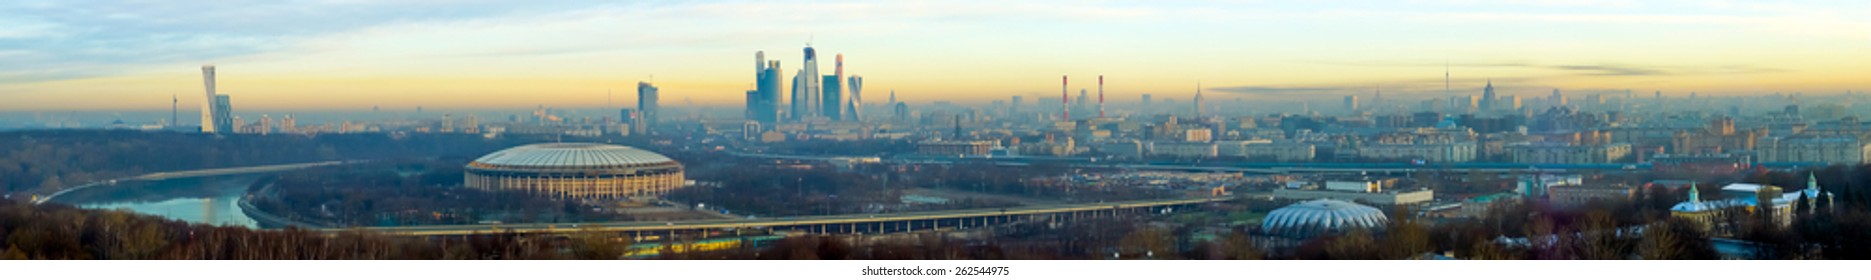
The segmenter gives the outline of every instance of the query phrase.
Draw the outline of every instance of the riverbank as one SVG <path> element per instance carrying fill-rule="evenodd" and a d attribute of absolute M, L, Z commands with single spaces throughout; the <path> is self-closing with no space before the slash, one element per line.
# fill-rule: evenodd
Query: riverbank
<path fill-rule="evenodd" d="M 262 184 L 260 188 L 245 193 L 238 200 L 237 205 L 247 217 L 254 220 L 259 228 L 276 228 L 295 227 L 307 229 L 318 229 L 327 228 L 327 226 L 302 222 L 275 215 L 260 209 L 252 204 L 252 198 L 257 195 L 263 196 L 272 195 L 272 189 L 276 184 L 274 180 L 264 180 L 257 184 Z"/>
<path fill-rule="evenodd" d="M 63 189 L 48 195 L 32 197 L 32 204 L 42 204 L 63 195 L 76 191 L 86 189 L 100 185 L 115 185 L 121 182 L 134 180 L 141 181 L 149 181 L 186 178 L 246 174 L 265 173 L 294 170 L 314 167 L 369 162 L 366 160 L 355 160 L 351 161 L 329 161 L 305 163 L 236 167 L 150 173 L 136 176 L 93 182 Z"/>

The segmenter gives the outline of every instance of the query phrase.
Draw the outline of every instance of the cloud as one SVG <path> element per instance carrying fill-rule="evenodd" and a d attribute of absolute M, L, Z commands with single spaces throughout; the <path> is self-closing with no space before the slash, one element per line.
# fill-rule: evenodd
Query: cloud
<path fill-rule="evenodd" d="M 0 25 L 9 26 L 6 31 L 0 31 L 0 53 L 8 53 L 5 63 L 0 63 L 0 80 L 11 82 L 34 82 L 120 74 L 139 65 L 174 63 L 205 63 L 214 60 L 288 49 L 307 38 L 397 23 L 477 18 L 563 9 L 585 3 L 568 1 L 534 2 L 473 1 L 436 3 L 432 1 L 301 1 L 230 3 L 215 1 L 166 1 L 144 2 L 92 1 L 57 1 L 53 2 L 11 1 L 0 3 Z"/>
<path fill-rule="evenodd" d="M 1328 65 L 1351 66 L 1392 67 L 1444 67 L 1483 68 L 1512 67 L 1531 67 L 1536 65 L 1528 62 L 1508 61 L 1484 61 L 1478 62 L 1474 61 L 1454 62 L 1408 62 L 1386 61 L 1302 61 L 1306 63 Z"/>
<path fill-rule="evenodd" d="M 1646 76 L 1667 75 L 1672 74 L 1667 71 L 1654 68 L 1614 65 L 1554 65 L 1556 66 L 1546 66 L 1553 69 L 1572 71 L 1579 75 L 1594 76 Z"/>

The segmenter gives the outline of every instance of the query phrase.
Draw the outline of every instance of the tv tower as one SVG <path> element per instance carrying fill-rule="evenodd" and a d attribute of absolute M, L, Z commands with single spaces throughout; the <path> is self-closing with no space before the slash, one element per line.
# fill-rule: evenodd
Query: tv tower
<path fill-rule="evenodd" d="M 1099 75 L 1099 84 L 1098 106 L 1099 118 L 1105 118 L 1104 101 L 1104 93 L 1103 89 L 1104 81 L 1102 75 Z"/>
<path fill-rule="evenodd" d="M 1069 97 L 1067 88 L 1069 83 L 1069 79 L 1067 75 L 1062 75 L 1062 89 L 1061 93 L 1062 101 L 1062 116 L 1064 120 L 1071 120 L 1070 116 Z"/>

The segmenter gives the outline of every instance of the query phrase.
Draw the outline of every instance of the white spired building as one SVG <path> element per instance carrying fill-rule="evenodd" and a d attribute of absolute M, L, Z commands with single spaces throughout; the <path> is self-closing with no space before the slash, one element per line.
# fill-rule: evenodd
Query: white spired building
<path fill-rule="evenodd" d="M 483 156 L 467 165 L 465 179 L 466 187 L 487 190 L 517 190 L 548 197 L 568 199 L 615 199 L 658 196 L 685 186 L 684 167 L 679 163 L 662 155 L 625 146 L 590 143 L 546 143 L 514 147 Z"/>

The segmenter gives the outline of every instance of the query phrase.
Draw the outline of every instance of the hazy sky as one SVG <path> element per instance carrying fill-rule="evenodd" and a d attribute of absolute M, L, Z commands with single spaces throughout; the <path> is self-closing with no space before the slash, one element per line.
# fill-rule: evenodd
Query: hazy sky
<path fill-rule="evenodd" d="M 866 76 L 866 101 L 881 102 L 892 88 L 902 100 L 974 102 L 1013 95 L 1057 95 L 1060 74 L 1073 76 L 1072 91 L 1094 87 L 1095 75 L 1106 75 L 1108 99 L 1126 102 L 1141 93 L 1186 100 L 1200 80 L 1212 98 L 1334 98 L 1383 88 L 1387 96 L 1442 94 L 1444 63 L 1451 65 L 1457 94 L 1473 94 L 1489 78 L 1506 94 L 1543 97 L 1558 87 L 1570 95 L 1630 89 L 1641 93 L 1726 95 L 1783 92 L 1830 94 L 1871 89 L 1871 4 L 1866 1 L 1499 1 L 874 1 L 850 2 L 717 1 L 427 1 L 8 1 L 0 4 L 0 111 L 165 109 L 174 93 L 184 108 L 197 108 L 203 93 L 199 66 L 217 64 L 220 91 L 232 95 L 236 109 L 291 110 L 386 108 L 506 108 L 603 106 L 611 89 L 617 105 L 634 104 L 634 83 L 654 77 L 668 104 L 739 105 L 754 76 L 754 51 L 764 50 L 791 74 L 801 66 L 801 48 L 810 41 L 825 57 L 844 53 L 849 74 Z M 820 72 L 831 74 L 831 62 L 825 61 Z"/>

